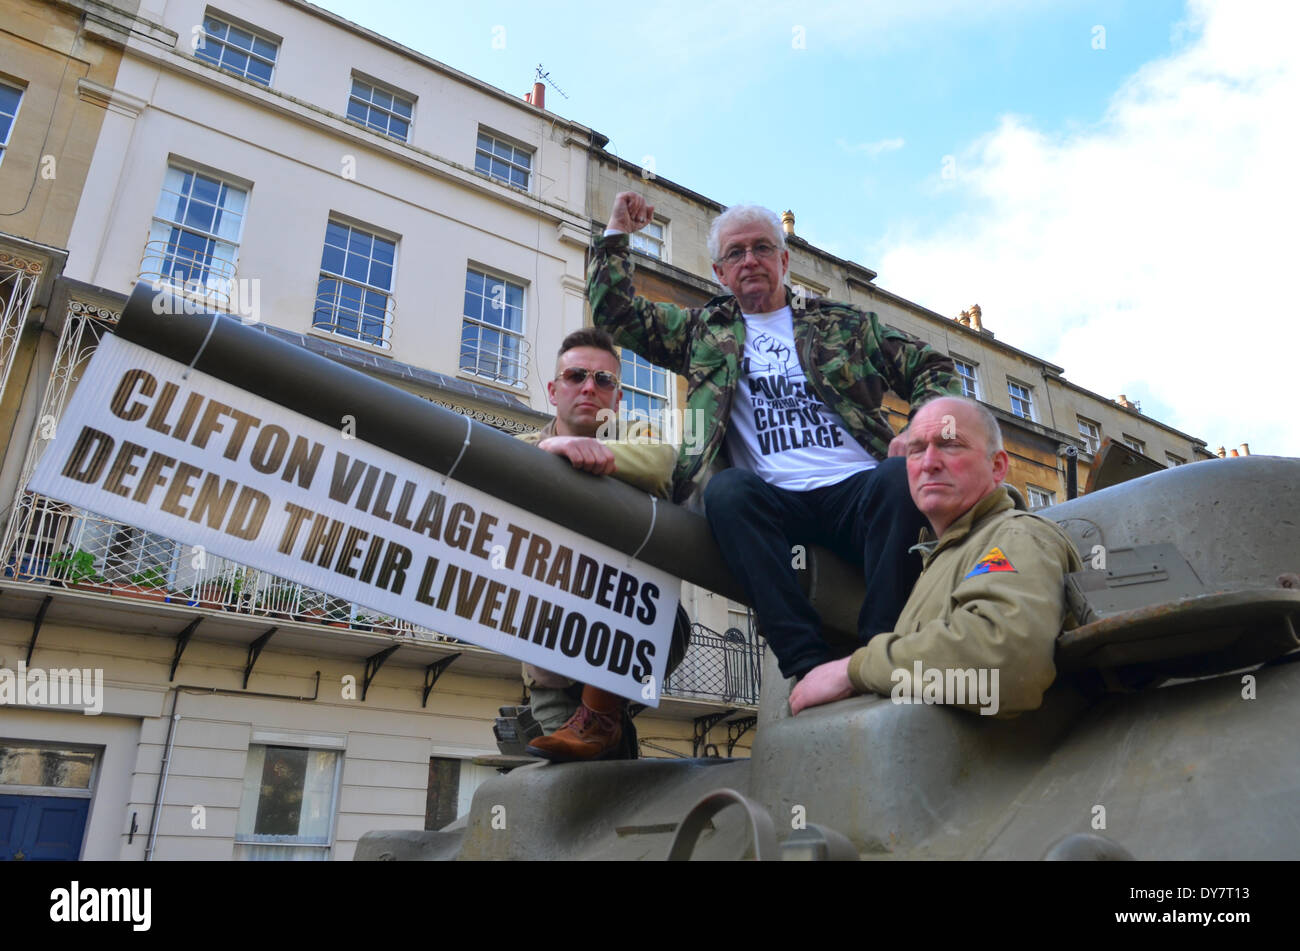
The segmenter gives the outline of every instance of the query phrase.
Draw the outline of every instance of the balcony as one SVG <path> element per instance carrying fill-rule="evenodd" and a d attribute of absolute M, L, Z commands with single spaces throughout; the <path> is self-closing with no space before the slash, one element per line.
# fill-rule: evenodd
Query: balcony
<path fill-rule="evenodd" d="M 146 609 L 152 604 L 230 614 L 229 621 L 244 620 L 247 631 L 258 632 L 268 624 L 290 624 L 364 634 L 366 644 L 376 635 L 398 645 L 444 646 L 443 656 L 453 650 L 483 655 L 472 667 L 479 673 L 510 677 L 516 674 L 518 662 L 443 633 L 376 612 L 293 581 L 207 553 L 193 546 L 26 491 L 17 498 L 7 530 L 2 573 L 4 579 L 62 589 L 69 593 L 109 596 L 123 608 Z M 666 679 L 662 694 L 693 715 L 717 705 L 754 706 L 758 703 L 763 646 L 734 628 L 722 634 L 695 623 L 683 663 Z M 369 650 L 359 643 L 354 653 Z"/>

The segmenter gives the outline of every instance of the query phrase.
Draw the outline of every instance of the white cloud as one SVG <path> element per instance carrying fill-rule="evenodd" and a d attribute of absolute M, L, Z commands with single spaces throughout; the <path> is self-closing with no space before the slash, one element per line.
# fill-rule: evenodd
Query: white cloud
<path fill-rule="evenodd" d="M 1059 136 L 1041 133 L 1026 118 L 1004 117 L 999 126 L 956 158 L 956 188 L 970 199 L 971 210 L 930 236 L 891 242 L 876 259 L 882 285 L 949 315 L 978 300 L 988 326 L 1006 341 L 1065 367 L 1068 378 L 1110 397 L 1123 392 L 1157 417 L 1216 446 L 1250 442 L 1254 452 L 1300 456 L 1300 315 L 1293 275 L 1300 269 L 1300 108 L 1300 60 L 1290 48 L 1300 30 L 1300 4 L 1194 0 L 1189 19 L 1202 33 L 1173 56 L 1145 65 L 1116 92 L 1104 120 L 1090 130 Z"/>
<path fill-rule="evenodd" d="M 874 157 L 886 152 L 901 149 L 905 143 L 904 138 L 898 137 L 869 142 L 853 144 L 841 139 L 836 140 L 837 146 L 846 152 L 859 153 Z"/>

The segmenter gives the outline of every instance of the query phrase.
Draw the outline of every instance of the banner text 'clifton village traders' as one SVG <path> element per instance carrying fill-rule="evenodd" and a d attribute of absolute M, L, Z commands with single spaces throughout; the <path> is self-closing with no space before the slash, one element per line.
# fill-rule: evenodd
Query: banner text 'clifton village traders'
<path fill-rule="evenodd" d="M 36 470 L 32 490 L 331 594 L 656 706 L 680 583 L 669 574 L 408 460 L 196 370 L 183 380 L 184 365 L 108 334 L 94 356 Z M 190 565 L 182 558 L 170 583 L 184 586 Z"/>

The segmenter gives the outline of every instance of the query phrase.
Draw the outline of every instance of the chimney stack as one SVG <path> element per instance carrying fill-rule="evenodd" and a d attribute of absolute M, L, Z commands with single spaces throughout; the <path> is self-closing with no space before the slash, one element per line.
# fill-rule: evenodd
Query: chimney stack
<path fill-rule="evenodd" d="M 540 109 L 545 109 L 545 89 L 544 85 L 540 80 L 534 83 L 531 99 L 531 104 Z"/>
<path fill-rule="evenodd" d="M 795 235 L 795 217 L 792 210 L 786 210 L 781 216 L 783 229 L 786 235 L 791 236 Z"/>
<path fill-rule="evenodd" d="M 978 332 L 983 332 L 982 319 L 982 309 L 977 303 L 972 305 L 969 311 L 970 323 L 971 328 Z"/>
<path fill-rule="evenodd" d="M 1226 458 L 1226 452 L 1224 446 L 1217 447 L 1216 453 L 1217 457 L 1222 458 Z"/>

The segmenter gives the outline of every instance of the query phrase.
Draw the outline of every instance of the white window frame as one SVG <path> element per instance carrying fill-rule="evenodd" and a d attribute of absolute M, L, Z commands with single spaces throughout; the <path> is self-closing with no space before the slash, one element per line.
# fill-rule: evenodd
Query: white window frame
<path fill-rule="evenodd" d="M 247 217 L 251 188 L 249 184 L 219 171 L 210 170 L 172 158 L 167 165 L 152 219 L 141 270 L 141 278 L 148 277 L 187 293 L 228 302 L 238 265 L 239 250 Z M 188 222 L 189 205 L 196 200 L 194 196 L 195 185 L 200 178 L 218 184 L 219 192 L 212 228 L 206 230 Z M 168 195 L 185 201 L 186 213 L 179 215 L 173 209 L 166 218 L 158 212 Z M 180 235 L 202 240 L 206 249 L 200 254 L 181 243 Z M 226 215 L 238 218 L 238 226 L 233 235 L 222 231 L 221 222 Z M 172 173 L 180 173 L 179 188 L 185 188 L 185 176 L 190 176 L 188 190 L 183 192 L 168 186 Z M 242 202 L 242 207 L 227 207 L 224 197 L 237 194 Z M 201 280 L 191 275 L 194 270 L 201 271 Z M 185 276 L 179 279 L 178 268 L 185 270 Z"/>
<path fill-rule="evenodd" d="M 237 825 L 242 824 L 248 804 L 245 797 L 249 790 L 248 768 L 255 748 L 277 747 L 303 749 L 310 753 L 328 754 L 334 757 L 334 764 L 329 807 L 328 830 L 323 841 L 303 841 L 303 836 L 275 835 L 235 832 L 235 858 L 245 860 L 259 860 L 258 852 L 265 853 L 273 849 L 294 850 L 299 854 L 280 858 L 328 860 L 334 847 L 339 804 L 339 793 L 344 762 L 344 751 L 333 744 L 309 745 L 304 742 L 293 742 L 291 738 L 270 740 L 265 740 L 255 736 L 249 746 L 245 767 Z M 257 802 L 253 807 L 252 821 L 256 823 L 256 809 L 260 808 L 261 798 L 259 793 Z"/>
<path fill-rule="evenodd" d="M 1126 433 L 1121 433 L 1121 440 L 1126 446 L 1134 451 L 1144 455 L 1146 454 L 1146 445 L 1145 441 L 1136 438 Z"/>
<path fill-rule="evenodd" d="M 1035 510 L 1056 504 L 1056 495 L 1055 491 L 1030 484 L 1026 484 L 1027 499 L 1030 510 Z"/>
<path fill-rule="evenodd" d="M 631 234 L 630 243 L 632 249 L 648 256 L 667 263 L 669 259 L 669 222 L 659 216 L 655 215 L 649 225 Z M 647 234 L 647 230 L 652 227 L 658 227 L 660 236 L 656 237 Z"/>
<path fill-rule="evenodd" d="M 348 119 L 394 140 L 405 143 L 410 142 L 410 131 L 413 126 L 416 99 L 413 95 L 354 71 L 345 114 Z M 393 100 L 393 108 L 385 107 L 374 102 L 375 91 L 388 96 Z M 396 135 L 391 128 L 393 120 L 406 123 L 407 129 L 404 135 Z M 361 105 L 367 111 L 364 119 L 351 115 L 353 103 Z M 370 88 L 369 98 L 360 98 L 357 89 L 358 83 Z M 385 122 L 382 128 L 371 121 L 376 113 L 384 118 Z M 399 102 L 407 108 L 405 116 L 395 108 Z"/>
<path fill-rule="evenodd" d="M 322 241 L 322 261 L 318 269 L 317 288 L 311 320 L 312 330 L 343 340 L 385 350 L 391 349 L 391 337 L 394 319 L 396 275 L 401 239 L 380 229 L 331 214 L 327 220 L 327 229 Z M 393 259 L 390 266 L 388 288 L 369 282 L 369 272 L 364 282 L 346 274 L 347 255 L 341 272 L 326 271 L 324 265 L 330 225 L 348 229 L 349 251 L 353 231 L 371 238 L 371 251 L 368 258 L 372 268 L 375 263 L 386 264 L 374 258 L 373 243 L 376 238 L 393 245 Z M 363 330 L 366 317 L 373 319 L 373 315 L 363 315 L 358 308 L 356 331 L 341 327 L 338 319 L 342 302 L 336 290 L 332 300 L 322 301 L 321 283 L 328 280 L 359 291 L 358 303 L 370 294 L 381 294 L 385 298 L 382 327 L 378 337 Z M 322 308 L 329 309 L 331 320 L 325 321 L 317 320 Z"/>
<path fill-rule="evenodd" d="M 979 400 L 981 396 L 978 371 L 979 364 L 975 362 L 950 353 L 950 356 L 954 363 L 955 368 L 962 366 L 969 368 L 971 372 L 969 377 L 961 373 L 959 368 L 955 370 L 956 374 L 962 382 L 962 395 L 968 398 Z M 966 383 L 970 384 L 972 392 L 966 392 Z"/>
<path fill-rule="evenodd" d="M 1102 437 L 1102 431 L 1100 423 L 1086 417 L 1076 414 L 1077 425 L 1079 434 L 1085 443 L 1087 451 L 1094 454 L 1099 451 Z M 1091 429 L 1090 433 L 1087 428 Z"/>
<path fill-rule="evenodd" d="M 528 326 L 528 284 L 472 262 L 467 264 L 462 294 L 460 350 L 457 365 L 459 372 L 487 380 L 499 385 L 521 390 L 526 389 L 528 356 L 527 330 Z M 505 292 L 490 305 L 487 300 L 496 295 L 487 288 L 499 284 L 506 290 L 513 288 L 519 290 L 519 330 L 507 328 L 503 323 L 499 325 L 465 313 L 464 297 L 472 293 L 469 287 L 470 273 L 483 277 L 484 294 L 476 295 L 484 300 L 484 307 L 491 306 L 495 309 L 509 306 Z M 484 369 L 484 349 L 482 345 L 484 333 L 502 334 L 501 341 L 514 341 L 514 355 L 510 355 L 505 347 L 497 348 L 495 357 L 487 358 L 496 362 L 497 370 Z M 478 328 L 476 344 L 472 351 L 472 366 L 463 365 L 467 356 L 465 335 L 467 324 Z M 502 366 L 508 363 L 515 364 L 515 374 L 503 373 Z M 502 307 L 496 306 L 498 299 Z"/>
<path fill-rule="evenodd" d="M 1011 413 L 1019 418 L 1036 421 L 1034 406 L 1034 387 L 1007 376 L 1007 387 L 1008 397 Z M 1028 403 L 1029 412 L 1027 416 L 1016 411 L 1016 402 L 1019 398 Z M 1012 387 L 1019 387 L 1025 391 L 1025 397 L 1020 397 L 1012 392 Z"/>
<path fill-rule="evenodd" d="M 1174 467 L 1186 465 L 1188 460 L 1170 452 L 1166 451 L 1165 453 L 1168 465 L 1168 467 Z"/>
<path fill-rule="evenodd" d="M 624 394 L 620 403 L 620 414 L 625 415 L 630 419 L 648 419 L 661 434 L 666 424 L 666 416 L 672 412 L 674 406 L 675 384 L 675 374 L 654 364 L 627 348 L 620 348 L 620 384 Z M 664 381 L 664 393 L 658 393 L 652 388 L 636 385 L 633 381 L 638 370 L 643 370 L 648 374 L 651 386 L 661 377 Z M 633 409 L 632 404 L 638 395 L 652 403 L 648 418 L 644 411 Z"/>
<path fill-rule="evenodd" d="M 0 164 L 2 164 L 8 150 L 10 141 L 27 91 L 26 87 L 16 85 L 6 81 L 0 81 L 0 85 L 17 93 L 18 101 L 10 118 L 9 126 L 0 142 Z"/>
<path fill-rule="evenodd" d="M 210 7 L 205 10 L 201 31 L 202 44 L 193 50 L 196 59 L 217 69 L 269 88 L 272 86 L 282 39 L 263 30 L 219 12 Z M 250 60 L 255 59 L 270 66 L 270 75 L 265 79 L 251 74 L 247 67 L 241 70 L 222 63 L 223 51 L 232 48 Z M 255 41 L 248 49 L 228 41 L 231 28 L 250 34 L 254 41 L 259 40 L 274 47 L 274 55 L 269 58 L 263 53 L 254 51 Z M 209 19 L 225 27 L 224 36 L 219 38 L 208 32 L 207 26 Z M 200 55 L 200 49 L 207 53 L 209 44 L 217 45 L 222 49 L 216 55 L 217 62 Z"/>
<path fill-rule="evenodd" d="M 473 167 L 477 173 L 508 187 L 530 191 L 533 179 L 533 164 L 537 153 L 534 148 L 510 139 L 485 127 L 480 126 L 476 135 L 474 159 Z M 525 183 L 521 185 L 491 172 L 491 161 L 501 162 L 510 168 L 525 171 Z M 488 171 L 478 168 L 478 160 L 480 156 L 487 157 L 489 165 Z M 527 167 L 515 161 L 516 153 L 526 154 L 528 158 Z M 496 151 L 497 145 L 511 149 L 511 156 L 507 158 Z M 492 146 L 486 152 L 480 141 L 481 137 L 492 141 Z"/>

